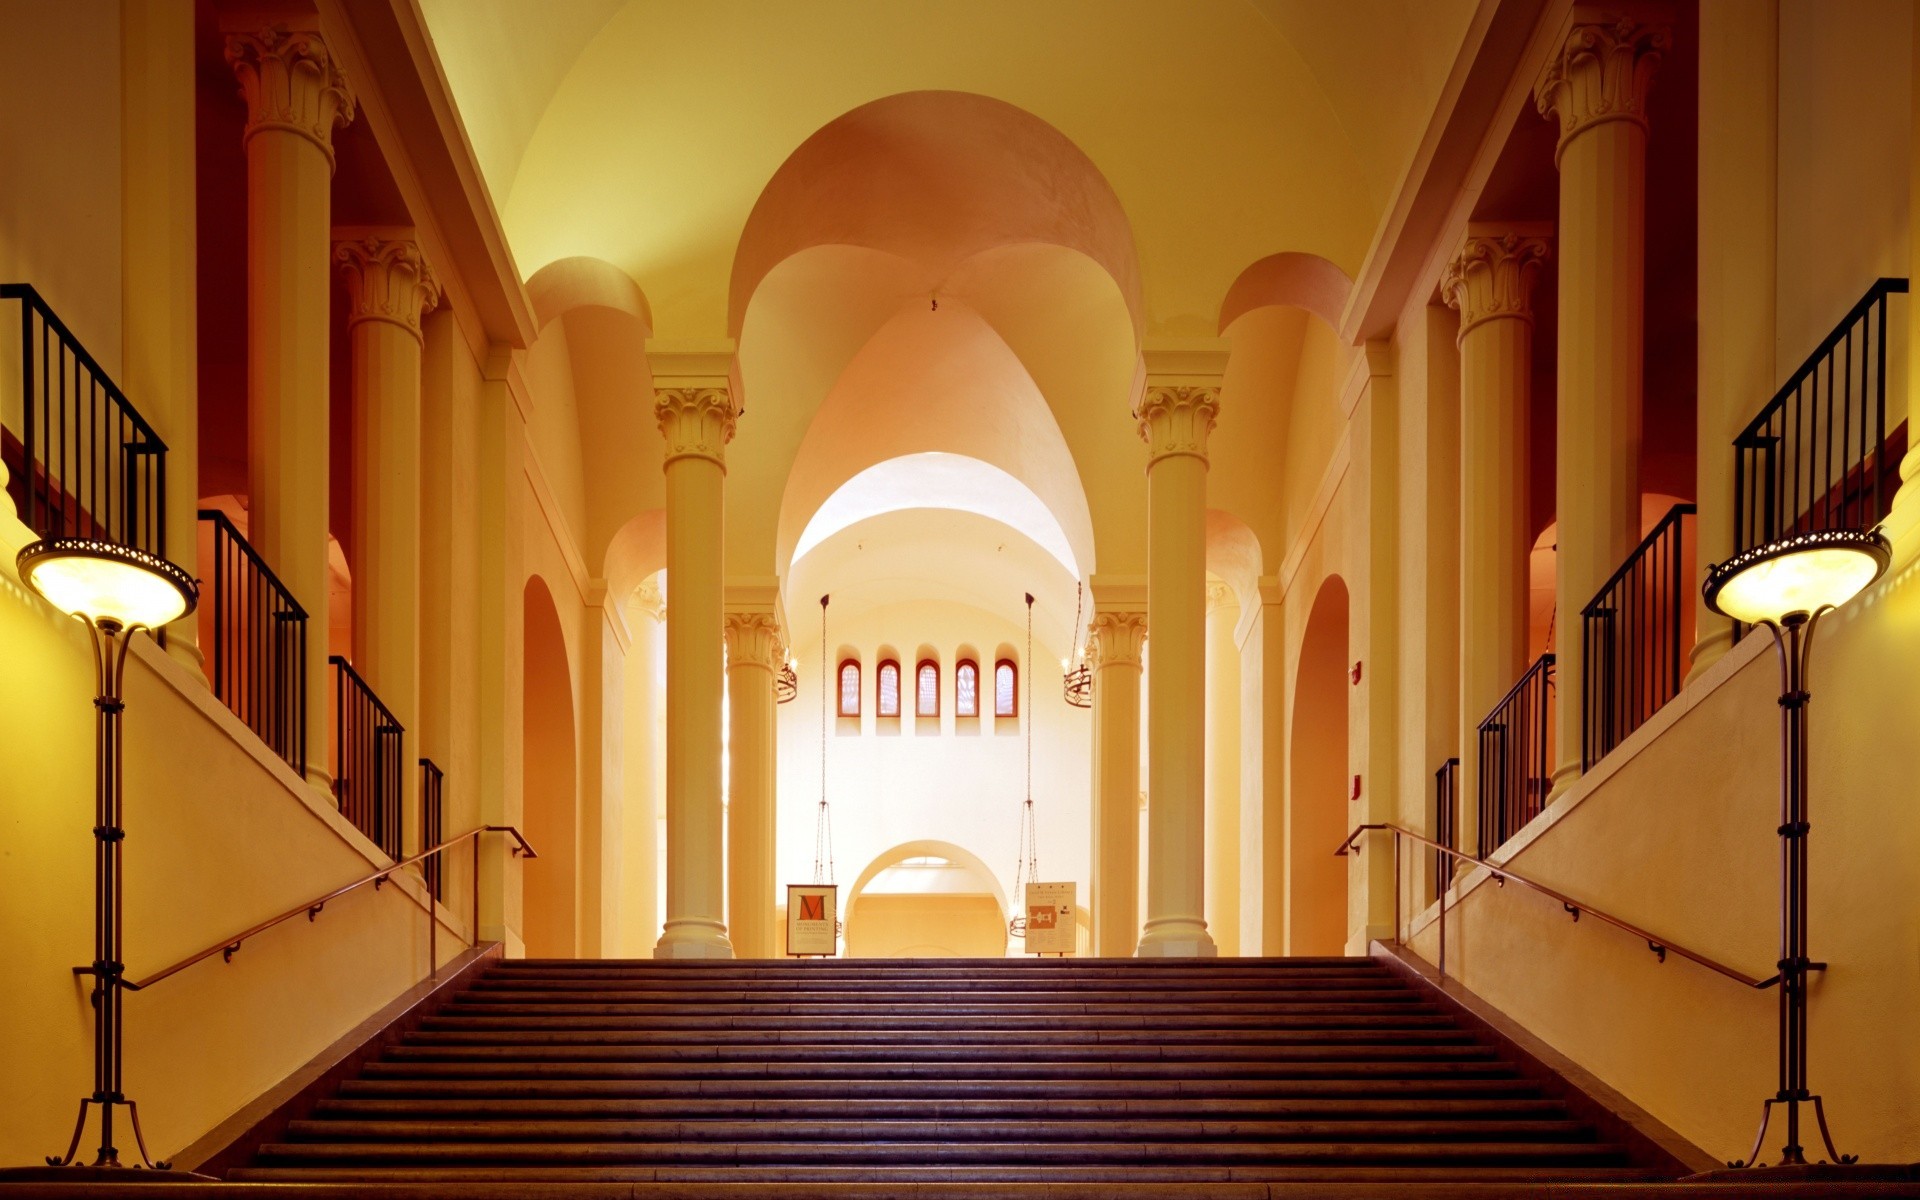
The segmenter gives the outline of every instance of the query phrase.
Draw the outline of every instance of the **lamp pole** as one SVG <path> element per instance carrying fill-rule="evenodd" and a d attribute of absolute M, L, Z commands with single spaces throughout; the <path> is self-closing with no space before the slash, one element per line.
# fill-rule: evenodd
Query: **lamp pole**
<path fill-rule="evenodd" d="M 74 968 L 76 975 L 91 975 L 94 980 L 91 1001 L 94 1011 L 94 1091 L 82 1101 L 71 1144 L 64 1156 L 46 1158 L 50 1167 L 74 1164 L 84 1134 L 88 1105 L 100 1106 L 100 1141 L 93 1167 L 121 1168 L 114 1135 L 114 1109 L 125 1105 L 143 1164 L 164 1170 L 169 1164 L 153 1162 L 147 1154 L 135 1104 L 123 1091 L 123 1005 L 124 997 L 122 852 L 124 839 L 122 793 L 122 727 L 124 670 L 132 634 L 142 627 L 82 615 L 93 649 L 96 671 L 96 780 L 94 958 L 90 966 Z"/>
<path fill-rule="evenodd" d="M 1814 632 L 1830 605 L 1761 622 L 1772 635 L 1781 667 L 1781 738 L 1782 768 L 1779 836 L 1781 843 L 1781 891 L 1778 1044 L 1778 1091 L 1764 1103 L 1762 1119 L 1752 1152 L 1741 1166 L 1756 1166 L 1775 1104 L 1784 1106 L 1786 1128 L 1779 1166 L 1806 1165 L 1800 1127 L 1800 1104 L 1810 1102 L 1829 1160 L 1841 1164 L 1854 1163 L 1858 1156 L 1839 1154 L 1828 1130 L 1821 1096 L 1810 1092 L 1807 1083 L 1807 975 L 1827 965 L 1808 958 L 1808 710 L 1810 695 L 1807 685 Z"/>

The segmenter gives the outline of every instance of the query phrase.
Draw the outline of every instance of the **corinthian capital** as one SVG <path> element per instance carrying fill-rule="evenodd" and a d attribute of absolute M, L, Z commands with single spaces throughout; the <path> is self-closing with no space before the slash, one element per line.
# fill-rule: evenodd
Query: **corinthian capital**
<path fill-rule="evenodd" d="M 750 665 L 763 668 L 770 672 L 777 671 L 784 662 L 786 650 L 778 622 L 771 612 L 727 612 L 724 617 L 724 635 L 728 667 Z"/>
<path fill-rule="evenodd" d="M 421 340 L 421 316 L 438 302 L 440 290 L 429 264 L 408 231 L 364 229 L 340 229 L 335 243 L 334 260 L 342 269 L 350 299 L 348 328 L 363 321 L 382 321 L 395 324 Z"/>
<path fill-rule="evenodd" d="M 1188 455 L 1206 461 L 1209 435 L 1215 426 L 1219 407 L 1219 388 L 1211 386 L 1150 386 L 1146 389 L 1133 415 L 1138 422 L 1140 434 L 1149 446 L 1149 465 L 1169 456 Z"/>
<path fill-rule="evenodd" d="M 269 129 L 295 133 L 312 141 L 333 164 L 332 130 L 353 120 L 355 103 L 343 73 L 319 32 L 270 25 L 263 28 L 226 33 L 225 56 L 238 81 L 248 109 L 245 139 Z"/>
<path fill-rule="evenodd" d="M 1508 318 L 1532 322 L 1531 295 L 1533 283 L 1540 266 L 1550 252 L 1551 225 L 1530 223 L 1501 225 L 1470 225 L 1464 242 L 1442 275 L 1441 290 L 1447 303 L 1461 312 L 1460 338 L 1485 321 Z"/>
<path fill-rule="evenodd" d="M 738 412 L 726 387 L 668 387 L 656 389 L 654 413 L 666 441 L 666 463 L 685 457 L 706 458 L 724 468 L 724 447 L 733 438 Z"/>
<path fill-rule="evenodd" d="M 1102 612 L 1095 614 L 1088 628 L 1089 661 L 1098 668 L 1114 665 L 1141 667 L 1147 632 L 1147 616 L 1141 612 Z"/>
<path fill-rule="evenodd" d="M 1585 130 L 1610 121 L 1629 121 L 1645 129 L 1647 99 L 1655 66 L 1671 45 L 1671 27 L 1642 13 L 1626 14 L 1610 10 L 1577 8 L 1558 49 L 1547 64 L 1535 88 L 1535 101 L 1541 116 L 1559 121 L 1560 130 L 1555 163 L 1571 140 Z"/>

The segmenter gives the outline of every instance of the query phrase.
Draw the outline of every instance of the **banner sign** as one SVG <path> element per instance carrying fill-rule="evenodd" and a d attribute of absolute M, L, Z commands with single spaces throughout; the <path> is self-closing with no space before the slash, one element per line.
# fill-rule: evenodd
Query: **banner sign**
<path fill-rule="evenodd" d="M 1054 883 L 1031 882 L 1026 885 L 1026 919 L 1025 948 L 1027 952 L 1037 954 L 1074 954 L 1077 949 L 1077 929 L 1075 919 L 1076 883 L 1070 881 Z"/>
<path fill-rule="evenodd" d="M 837 951 L 838 916 L 837 911 L 837 885 L 789 885 L 787 907 L 787 955 L 792 956 L 834 956 Z"/>

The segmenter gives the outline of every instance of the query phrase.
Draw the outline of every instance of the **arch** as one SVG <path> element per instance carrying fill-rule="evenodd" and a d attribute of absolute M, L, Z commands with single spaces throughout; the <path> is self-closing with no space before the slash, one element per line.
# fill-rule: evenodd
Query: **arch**
<path fill-rule="evenodd" d="M 625 272 L 605 260 L 590 256 L 574 256 L 555 260 L 540 268 L 526 283 L 539 329 L 572 311 L 593 308 L 623 315 L 632 321 L 636 335 L 642 341 L 652 333 L 653 319 L 649 303 L 639 285 Z"/>
<path fill-rule="evenodd" d="M 1296 307 L 1313 314 L 1337 331 L 1352 287 L 1351 279 L 1338 265 L 1316 254 L 1290 251 L 1270 255 L 1245 268 L 1230 287 L 1222 303 L 1217 329 L 1223 334 L 1238 318 L 1255 309 L 1270 306 Z"/>
<path fill-rule="evenodd" d="M 914 858 L 931 857 L 946 860 L 980 885 L 980 895 L 990 898 L 1000 935 L 998 954 L 1004 955 L 1006 922 L 1009 910 L 1007 897 L 997 875 L 979 856 L 953 843 L 936 840 L 917 840 L 899 844 L 877 855 L 861 872 L 847 892 L 843 908 L 846 924 L 845 942 L 851 957 L 858 916 L 857 905 L 881 872 Z"/>
<path fill-rule="evenodd" d="M 537 575 L 527 581 L 523 595 L 524 642 L 523 741 L 523 816 L 529 841 L 540 848 L 540 856 L 524 864 L 522 879 L 522 934 L 529 957 L 571 957 L 577 954 L 578 796 L 572 679 L 560 619 L 547 584 Z"/>
<path fill-rule="evenodd" d="M 1206 514 L 1206 568 L 1232 588 L 1244 614 L 1259 606 L 1259 580 L 1264 570 L 1262 549 L 1258 538 L 1242 519 L 1230 512 L 1209 508 Z"/>
<path fill-rule="evenodd" d="M 633 515 L 614 535 L 607 547 L 602 572 L 609 595 L 624 598 L 649 577 L 664 569 L 666 561 L 666 529 L 664 508 L 650 508 Z"/>
<path fill-rule="evenodd" d="M 738 338 L 754 293 L 777 264 L 810 247 L 835 244 L 864 247 L 915 262 L 935 284 L 972 255 L 1013 243 L 1051 243 L 1076 250 L 1101 265 L 1125 298 L 1136 334 L 1145 326 L 1140 275 L 1131 226 L 1116 194 L 1093 162 L 1071 140 L 1040 118 L 996 98 L 956 91 L 914 91 L 888 96 L 854 108 L 817 130 L 792 153 L 770 179 L 749 215 L 736 250 L 729 286 L 728 333 Z"/>
<path fill-rule="evenodd" d="M 1289 745 L 1288 859 L 1286 908 L 1287 933 L 1286 952 L 1290 955 L 1336 955 L 1343 954 L 1348 932 L 1348 859 L 1333 857 L 1331 850 L 1346 833 L 1349 717 L 1348 700 L 1349 592 L 1341 577 L 1329 574 L 1316 595 L 1302 639 L 1296 671 Z"/>

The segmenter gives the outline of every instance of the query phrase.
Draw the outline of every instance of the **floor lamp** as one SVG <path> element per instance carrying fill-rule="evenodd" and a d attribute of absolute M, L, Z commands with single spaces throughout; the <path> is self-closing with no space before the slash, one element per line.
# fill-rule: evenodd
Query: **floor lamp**
<path fill-rule="evenodd" d="M 85 1129 L 88 1106 L 100 1108 L 100 1141 L 92 1169 L 123 1169 L 114 1137 L 115 1108 L 126 1107 L 142 1162 L 150 1166 L 134 1103 L 125 1096 L 122 1085 L 122 1005 L 125 987 L 122 948 L 122 680 L 131 637 L 137 630 L 155 631 L 191 612 L 197 599 L 197 584 L 175 564 L 136 548 L 87 538 L 51 538 L 32 543 L 19 552 L 17 563 L 21 579 L 56 608 L 83 621 L 88 629 L 96 664 L 95 950 L 92 965 L 74 970 L 93 977 L 94 1041 L 94 1089 L 81 1103 L 72 1141 L 64 1157 L 48 1157 L 49 1168 L 74 1168 Z"/>
<path fill-rule="evenodd" d="M 1856 1158 L 1839 1154 L 1828 1129 L 1821 1098 L 1807 1087 L 1807 975 L 1826 966 L 1808 958 L 1808 672 L 1814 631 L 1821 617 L 1849 601 L 1884 574 L 1890 559 L 1890 544 L 1879 531 L 1829 530 L 1792 535 L 1743 552 L 1709 570 L 1702 593 L 1710 610 L 1744 623 L 1766 627 L 1774 640 L 1781 668 L 1781 919 L 1778 1091 L 1763 1104 L 1762 1120 L 1751 1154 L 1735 1167 L 1755 1167 L 1775 1105 L 1785 1108 L 1785 1138 L 1778 1166 L 1794 1167 L 1806 1165 L 1801 1139 L 1800 1104 L 1810 1102 L 1826 1152 L 1834 1164 L 1851 1164 Z"/>

